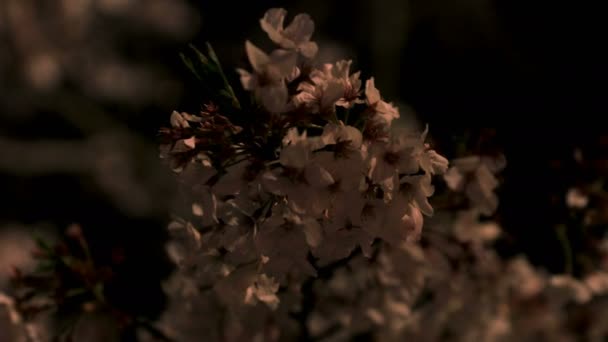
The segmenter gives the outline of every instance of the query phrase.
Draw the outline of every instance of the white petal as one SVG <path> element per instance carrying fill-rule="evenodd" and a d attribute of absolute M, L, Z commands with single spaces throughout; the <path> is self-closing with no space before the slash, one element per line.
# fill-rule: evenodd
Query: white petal
<path fill-rule="evenodd" d="M 313 34 L 315 25 L 313 21 L 308 14 L 297 14 L 293 20 L 284 31 L 284 36 L 297 45 L 309 41 Z"/>
<path fill-rule="evenodd" d="M 179 128 L 186 128 L 190 127 L 188 122 L 184 118 L 181 114 L 176 111 L 173 111 L 170 118 L 170 122 L 172 126 L 172 127 Z"/>
<path fill-rule="evenodd" d="M 203 216 L 204 212 L 202 206 L 198 203 L 192 203 L 192 211 L 193 215 L 198 216 Z"/>
<path fill-rule="evenodd" d="M 572 188 L 570 189 L 569 189 L 566 195 L 566 202 L 568 206 L 568 207 L 572 208 L 581 209 L 585 208 L 588 204 L 589 200 L 589 198 L 580 191 L 580 190 L 576 188 Z"/>
<path fill-rule="evenodd" d="M 288 99 L 288 90 L 285 84 L 282 81 L 281 83 L 264 87 L 259 89 L 258 94 L 260 100 L 263 105 L 266 109 L 272 113 L 279 113 L 283 112 L 286 108 Z"/>
<path fill-rule="evenodd" d="M 287 77 L 286 79 L 288 83 L 292 82 L 300 76 L 301 72 L 300 68 L 296 67 L 294 67 L 291 72 Z"/>
<path fill-rule="evenodd" d="M 389 124 L 395 119 L 398 119 L 400 116 L 398 109 L 398 108 L 389 103 L 382 101 L 378 101 L 376 107 L 377 114 Z"/>
<path fill-rule="evenodd" d="M 431 154 L 431 159 L 433 167 L 434 173 L 437 174 L 444 174 L 447 170 L 449 166 L 449 161 L 443 156 L 437 153 L 433 150 L 432 149 L 429 153 Z"/>
<path fill-rule="evenodd" d="M 352 60 L 343 60 L 336 62 L 336 67 L 334 70 L 334 74 L 336 78 L 340 78 L 346 80 L 348 80 L 350 67 L 352 63 Z"/>
<path fill-rule="evenodd" d="M 410 210 L 409 219 L 412 225 L 411 235 L 408 236 L 408 240 L 413 241 L 417 241 L 420 237 L 422 231 L 424 219 L 422 214 L 420 210 L 414 206 L 410 206 Z"/>
<path fill-rule="evenodd" d="M 302 55 L 307 58 L 311 59 L 315 57 L 317 55 L 318 51 L 318 46 L 316 42 L 307 42 L 300 45 L 299 46 L 299 50 Z"/>
<path fill-rule="evenodd" d="M 311 151 L 304 144 L 298 144 L 294 145 L 287 146 L 281 151 L 280 158 L 280 163 L 284 166 L 293 168 L 300 169 L 304 168 L 308 163 L 310 156 Z"/>
<path fill-rule="evenodd" d="M 196 140 L 194 136 L 188 139 L 183 139 L 184 143 L 188 148 L 193 149 L 196 147 Z"/>
<path fill-rule="evenodd" d="M 269 56 L 249 41 L 247 40 L 245 43 L 245 47 L 248 58 L 254 70 L 258 73 L 263 73 L 264 69 L 270 60 Z"/>
<path fill-rule="evenodd" d="M 176 142 L 171 152 L 177 153 L 186 152 L 191 150 L 195 147 L 194 142 L 194 137 L 192 137 L 188 139 L 181 139 Z"/>
<path fill-rule="evenodd" d="M 311 186 L 316 187 L 325 187 L 330 185 L 334 183 L 334 179 L 328 171 L 321 167 L 317 165 L 312 165 L 305 168 L 305 176 L 307 181 Z"/>
<path fill-rule="evenodd" d="M 332 82 L 328 82 L 327 87 L 324 91 L 323 94 L 321 105 L 322 110 L 333 110 L 335 104 L 344 94 L 344 85 L 340 82 L 334 81 L 330 81 Z"/>
<path fill-rule="evenodd" d="M 249 91 L 254 90 L 257 86 L 257 77 L 254 75 L 243 69 L 238 68 L 237 71 L 239 73 L 240 77 L 241 83 L 244 89 Z"/>
<path fill-rule="evenodd" d="M 462 191 L 462 190 L 464 183 L 464 177 L 462 173 L 456 167 L 452 167 L 443 176 L 444 180 L 450 189 L 454 191 Z"/>
<path fill-rule="evenodd" d="M 365 94 L 370 105 L 373 105 L 377 103 L 381 100 L 380 94 L 378 90 L 375 86 L 375 82 L 373 77 L 368 80 L 367 79 L 366 85 Z"/>
<path fill-rule="evenodd" d="M 305 221 L 303 227 L 302 226 L 308 245 L 312 247 L 316 247 L 320 245 L 323 238 L 323 232 L 322 228 L 318 222 L 311 218 Z"/>
<path fill-rule="evenodd" d="M 286 10 L 281 8 L 272 8 L 267 11 L 264 16 L 260 21 L 261 28 L 267 33 L 269 37 L 274 43 L 279 44 L 282 42 L 283 38 L 282 32 L 283 32 L 284 19 L 286 15 Z"/>
<path fill-rule="evenodd" d="M 269 63 L 267 67 L 267 71 L 268 75 L 271 80 L 278 81 L 288 77 L 292 74 L 297 62 L 297 53 L 293 51 L 285 50 L 281 49 L 277 49 L 272 52 L 269 58 Z"/>

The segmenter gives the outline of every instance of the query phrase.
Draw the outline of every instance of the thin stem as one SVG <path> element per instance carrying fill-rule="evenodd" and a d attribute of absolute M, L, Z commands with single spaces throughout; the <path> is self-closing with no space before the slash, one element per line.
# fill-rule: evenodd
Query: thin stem
<path fill-rule="evenodd" d="M 350 115 L 350 108 L 348 108 L 345 113 L 344 120 L 344 125 L 347 125 L 348 124 L 348 120 Z"/>
<path fill-rule="evenodd" d="M 272 162 L 268 162 L 264 165 L 268 166 L 277 165 L 275 164 L 280 164 L 280 160 L 276 159 L 278 160 L 270 161 Z"/>
<path fill-rule="evenodd" d="M 336 124 L 340 123 L 339 122 L 339 120 L 337 116 L 337 113 L 334 111 L 332 114 L 331 121 L 332 121 Z"/>
<path fill-rule="evenodd" d="M 572 247 L 570 242 L 568 238 L 567 229 L 566 225 L 558 225 L 556 231 L 557 237 L 561 244 L 563 249 L 565 261 L 565 266 L 564 266 L 566 274 L 572 274 L 574 266 L 574 259 Z"/>

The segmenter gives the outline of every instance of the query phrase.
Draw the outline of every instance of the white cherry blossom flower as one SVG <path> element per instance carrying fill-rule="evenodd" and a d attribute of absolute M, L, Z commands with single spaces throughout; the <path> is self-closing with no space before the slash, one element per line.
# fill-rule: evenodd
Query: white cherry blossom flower
<path fill-rule="evenodd" d="M 312 113 L 320 113 L 326 115 L 334 113 L 336 103 L 344 96 L 345 90 L 345 84 L 339 80 L 334 78 L 332 74 L 333 65 L 329 64 L 325 64 L 322 70 L 316 70 L 312 71 L 309 77 L 311 82 L 303 82 L 299 84 L 298 89 L 299 93 L 294 98 L 294 102 L 296 106 L 304 106 L 310 109 Z"/>
<path fill-rule="evenodd" d="M 351 60 L 343 60 L 334 64 L 324 64 L 322 69 L 313 70 L 309 76 L 310 82 L 301 82 L 298 88 L 299 94 L 295 96 L 294 101 L 296 105 L 304 105 L 310 108 L 313 112 L 328 113 L 333 113 L 336 105 L 342 107 L 349 108 L 356 104 L 365 102 L 359 98 L 361 85 L 361 80 L 359 79 L 360 71 L 350 75 L 350 70 Z"/>
<path fill-rule="evenodd" d="M 463 191 L 476 208 L 484 215 L 491 215 L 496 211 L 498 204 L 498 198 L 494 191 L 498 185 L 498 181 L 493 172 L 497 172 L 504 168 L 505 162 L 501 158 L 497 158 L 498 162 L 488 158 L 481 158 L 477 156 L 460 158 L 453 161 L 453 166 L 448 170 L 444 176 L 445 181 L 450 188 L 455 191 Z"/>
<path fill-rule="evenodd" d="M 434 188 L 431 182 L 431 177 L 429 173 L 424 175 L 406 176 L 401 179 L 401 184 L 399 190 L 399 194 L 406 197 L 425 215 L 430 216 L 433 214 L 433 209 L 427 199 L 434 193 Z"/>
<path fill-rule="evenodd" d="M 245 90 L 253 91 L 259 101 L 263 104 L 265 108 L 274 113 L 279 113 L 286 110 L 288 101 L 288 91 L 285 81 L 299 72 L 296 66 L 296 55 L 289 51 L 280 49 L 273 51 L 269 56 L 250 42 L 246 41 L 245 47 L 249 61 L 253 68 L 254 73 L 250 73 L 243 69 L 236 69 L 241 77 L 241 82 Z"/>
<path fill-rule="evenodd" d="M 444 157 L 440 155 L 434 150 L 429 149 L 424 152 L 420 159 L 420 165 L 423 170 L 432 174 L 435 175 L 435 174 L 440 175 L 444 174 L 448 171 L 449 164 L 448 160 Z"/>
<path fill-rule="evenodd" d="M 361 87 L 360 72 L 358 71 L 350 75 L 350 68 L 352 64 L 352 60 L 343 60 L 336 62 L 335 66 L 332 71 L 335 78 L 344 84 L 344 93 L 342 98 L 337 101 L 336 105 L 342 107 L 349 108 L 356 104 L 364 103 L 364 100 L 360 99 Z"/>
<path fill-rule="evenodd" d="M 288 26 L 284 29 L 284 22 L 287 11 L 281 8 L 272 8 L 265 13 L 264 17 L 259 21 L 262 28 L 273 42 L 285 49 L 292 49 L 297 51 L 307 58 L 312 58 L 317 54 L 318 48 L 317 43 L 310 41 L 314 30 L 314 23 L 308 14 L 300 14 L 296 15 Z"/>
<path fill-rule="evenodd" d="M 419 138 L 414 138 L 403 135 L 398 135 L 392 137 L 388 143 L 382 142 L 372 142 L 369 147 L 367 156 L 370 168 L 370 177 L 375 183 L 382 184 L 386 184 L 387 189 L 393 189 L 393 179 L 399 174 L 414 174 L 418 172 L 420 168 L 419 162 L 415 157 L 416 151 L 421 149 Z"/>
<path fill-rule="evenodd" d="M 365 94 L 368 106 L 374 110 L 374 115 L 372 116 L 372 120 L 380 119 L 389 126 L 394 119 L 398 119 L 400 117 L 398 109 L 393 105 L 382 100 L 379 90 L 375 86 L 375 81 L 373 77 L 366 81 Z"/>

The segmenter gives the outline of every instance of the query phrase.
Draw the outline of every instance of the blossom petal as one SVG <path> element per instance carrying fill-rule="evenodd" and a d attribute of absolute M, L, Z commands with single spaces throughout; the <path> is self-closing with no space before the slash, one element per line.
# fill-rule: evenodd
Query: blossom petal
<path fill-rule="evenodd" d="M 261 28 L 267 33 L 269 37 L 274 43 L 279 44 L 282 42 L 283 38 L 282 32 L 283 32 L 284 21 L 287 11 L 282 8 L 271 8 L 266 12 L 264 16 L 260 21 Z"/>
<path fill-rule="evenodd" d="M 297 14 L 293 20 L 284 31 L 284 36 L 297 45 L 301 43 L 308 42 L 312 36 L 315 27 L 314 22 L 308 14 Z"/>
<path fill-rule="evenodd" d="M 246 53 L 249 61 L 256 73 L 263 73 L 265 66 L 269 63 L 270 59 L 269 56 L 260 49 L 254 45 L 254 44 L 247 40 L 245 44 Z"/>
<path fill-rule="evenodd" d="M 314 219 L 311 218 L 304 221 L 302 226 L 308 245 L 314 248 L 320 245 L 323 238 L 323 231 L 321 225 Z"/>
<path fill-rule="evenodd" d="M 307 58 L 311 59 L 315 57 L 318 52 L 318 46 L 316 42 L 306 42 L 300 45 L 299 46 L 299 50 L 302 55 Z"/>
<path fill-rule="evenodd" d="M 366 82 L 365 94 L 369 104 L 372 105 L 378 103 L 381 99 L 379 91 L 375 86 L 375 81 L 373 77 L 369 79 Z"/>

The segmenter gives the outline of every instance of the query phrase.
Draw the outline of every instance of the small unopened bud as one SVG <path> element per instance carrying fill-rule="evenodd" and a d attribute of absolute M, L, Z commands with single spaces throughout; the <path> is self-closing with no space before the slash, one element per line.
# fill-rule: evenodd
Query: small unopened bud
<path fill-rule="evenodd" d="M 81 239 L 83 238 L 83 234 L 81 226 L 78 224 L 71 224 L 66 230 L 66 236 L 67 236 L 74 239 Z"/>
<path fill-rule="evenodd" d="M 97 307 L 96 303 L 94 302 L 88 301 L 90 302 L 85 302 L 82 306 L 82 310 L 85 312 L 90 313 L 95 311 Z"/>

